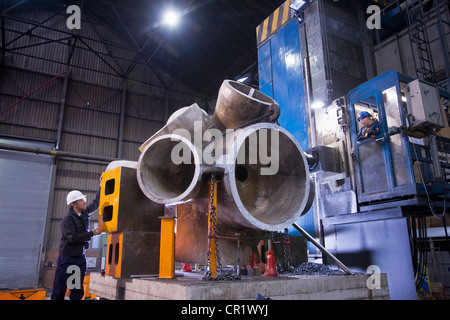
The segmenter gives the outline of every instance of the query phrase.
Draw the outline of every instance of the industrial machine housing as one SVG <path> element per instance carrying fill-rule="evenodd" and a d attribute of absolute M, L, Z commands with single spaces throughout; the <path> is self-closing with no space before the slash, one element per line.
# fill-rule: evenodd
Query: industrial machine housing
<path fill-rule="evenodd" d="M 323 245 L 353 270 L 367 272 L 369 266 L 374 265 L 387 274 L 391 299 L 416 299 L 415 277 L 423 271 L 422 256 L 416 241 L 420 232 L 415 229 L 415 218 L 435 215 L 440 218 L 445 214 L 449 189 L 447 176 L 449 168 L 448 156 L 450 132 L 444 110 L 450 94 L 435 84 L 412 78 L 390 71 L 375 77 L 372 68 L 373 53 L 367 44 L 371 33 L 361 22 L 356 10 L 345 10 L 338 5 L 319 1 L 307 1 L 303 8 L 289 19 L 281 19 L 286 3 L 264 21 L 257 29 L 259 81 L 261 91 L 275 99 L 281 107 L 280 124 L 293 134 L 304 150 L 315 155 L 319 162 L 311 169 L 315 186 L 315 201 L 312 209 L 297 222 L 322 241 Z M 357 119 L 362 111 L 367 111 L 380 122 L 381 134 L 374 139 L 357 141 L 356 137 L 361 125 Z M 292 227 L 289 234 L 298 234 Z M 310 253 L 316 249 L 309 245 Z"/>

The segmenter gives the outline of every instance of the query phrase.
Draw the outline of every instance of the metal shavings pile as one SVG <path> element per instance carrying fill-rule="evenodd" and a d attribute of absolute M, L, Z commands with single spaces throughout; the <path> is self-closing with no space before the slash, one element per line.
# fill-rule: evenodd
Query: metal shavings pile
<path fill-rule="evenodd" d="M 344 274 L 346 273 L 341 270 L 337 269 L 330 269 L 328 266 L 321 264 L 311 262 L 307 262 L 300 265 L 295 266 L 293 270 L 292 274 L 297 275 L 346 275 Z"/>

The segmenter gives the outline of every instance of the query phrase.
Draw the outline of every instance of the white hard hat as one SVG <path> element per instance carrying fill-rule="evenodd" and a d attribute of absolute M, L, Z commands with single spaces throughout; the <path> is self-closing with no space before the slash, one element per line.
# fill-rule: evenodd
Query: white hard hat
<path fill-rule="evenodd" d="M 82 194 L 81 192 L 77 190 L 72 190 L 74 191 L 69 192 L 66 199 L 67 203 L 67 205 L 70 205 L 71 203 L 81 199 L 85 199 L 86 201 L 86 195 Z"/>

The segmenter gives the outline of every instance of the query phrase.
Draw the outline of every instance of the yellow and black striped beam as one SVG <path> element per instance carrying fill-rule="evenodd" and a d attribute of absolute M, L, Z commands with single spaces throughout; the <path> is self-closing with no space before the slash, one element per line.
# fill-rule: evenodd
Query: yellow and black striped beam
<path fill-rule="evenodd" d="M 388 4 L 389 1 L 387 0 L 371 0 L 374 2 L 378 4 L 379 5 L 380 5 L 384 7 Z M 390 2 L 392 2 L 391 0 Z"/>
<path fill-rule="evenodd" d="M 287 22 L 292 18 L 291 10 L 289 7 L 291 0 L 287 0 L 277 9 L 256 28 L 257 42 L 257 47 L 267 39 Z"/>

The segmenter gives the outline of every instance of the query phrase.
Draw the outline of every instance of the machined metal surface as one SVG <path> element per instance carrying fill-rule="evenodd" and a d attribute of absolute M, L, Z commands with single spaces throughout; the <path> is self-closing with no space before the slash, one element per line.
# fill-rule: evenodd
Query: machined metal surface
<path fill-rule="evenodd" d="M 195 197 L 200 187 L 199 183 L 201 176 L 201 170 L 202 164 L 200 160 L 202 151 L 187 139 L 179 135 L 172 134 L 168 134 L 159 137 L 152 141 L 142 152 L 138 162 L 137 179 L 143 193 L 150 199 L 158 203 L 165 204 L 172 204 L 189 200 Z M 185 153 L 184 156 L 188 159 L 186 162 L 178 163 L 173 163 L 173 153 L 176 149 Z"/>
<path fill-rule="evenodd" d="M 175 260 L 187 263 L 192 263 L 205 264 L 208 250 L 208 204 L 206 199 L 199 199 L 177 205 L 176 235 Z M 249 255 L 252 253 L 252 247 L 255 248 L 264 234 L 262 231 L 249 229 L 235 228 L 218 221 L 216 228 L 217 235 L 229 238 L 227 239 L 217 239 L 217 244 L 220 258 L 222 264 L 247 264 Z M 240 246 L 238 249 L 237 236 L 239 232 L 240 242 Z M 221 207 L 218 207 L 218 218 L 222 213 Z M 220 182 L 218 185 L 220 190 Z"/>
<path fill-rule="evenodd" d="M 219 219 L 231 225 L 271 231 L 278 231 L 288 227 L 310 208 L 314 197 L 314 190 L 310 176 L 307 161 L 303 151 L 291 134 L 284 129 L 274 124 L 260 123 L 244 128 L 234 136 L 229 138 L 236 141 L 232 148 L 235 152 L 228 150 L 223 183 L 225 194 L 219 194 L 219 209 L 228 213 L 219 214 Z M 259 149 L 266 143 L 267 150 L 272 150 L 271 158 L 269 164 L 263 164 L 261 156 L 253 159 L 249 151 L 251 138 L 257 140 Z M 268 138 L 266 142 L 262 137 L 264 131 Z M 272 136 L 278 136 L 276 144 Z M 274 169 L 271 173 L 269 168 Z"/>
<path fill-rule="evenodd" d="M 187 263 L 205 263 L 208 250 L 208 179 L 212 173 L 217 176 L 217 222 L 215 236 L 227 238 L 217 240 L 222 264 L 246 264 L 248 257 L 267 231 L 280 231 L 291 226 L 300 216 L 308 211 L 314 198 L 314 189 L 305 154 L 297 141 L 288 131 L 273 123 L 279 117 L 279 106 L 274 100 L 257 90 L 237 82 L 226 80 L 221 87 L 214 116 L 209 116 L 195 104 L 178 110 L 170 117 L 165 126 L 142 145 L 136 173 L 139 186 L 146 197 L 161 205 L 177 205 L 175 260 Z"/>
<path fill-rule="evenodd" d="M 301 146 L 288 131 L 270 122 L 262 122 L 261 115 L 272 114 L 266 120 L 278 118 L 279 108 L 275 101 L 257 90 L 233 81 L 226 80 L 221 87 L 212 126 L 209 118 L 195 105 L 184 109 L 171 116 L 166 126 L 144 143 L 137 167 L 137 180 L 144 194 L 153 201 L 163 204 L 171 204 L 185 202 L 190 200 L 203 201 L 207 198 L 205 181 L 201 176 L 206 172 L 222 171 L 223 179 L 218 190 L 218 220 L 225 224 L 237 228 L 246 228 L 271 231 L 278 231 L 288 227 L 310 208 L 314 197 L 314 190 L 310 177 L 307 160 Z M 255 119 L 260 123 L 244 126 Z M 233 129 L 224 133 L 221 129 Z M 207 136 L 215 139 L 205 139 Z M 214 158 L 211 163 L 211 153 Z"/>
<path fill-rule="evenodd" d="M 172 114 L 169 118 L 165 126 L 164 126 L 140 146 L 139 150 L 143 152 L 150 142 L 163 135 L 170 134 L 177 134 L 190 139 L 196 130 L 199 130 L 202 135 L 204 130 L 212 126 L 212 116 L 210 116 L 195 103 L 190 106 L 181 108 Z"/>
<path fill-rule="evenodd" d="M 260 91 L 236 81 L 229 80 L 225 80 L 220 88 L 214 117 L 214 123 L 217 128 L 221 130 L 230 129 L 234 129 L 243 125 L 261 116 L 268 115 L 265 121 L 270 122 L 277 120 L 280 114 L 280 108 L 277 102 Z"/>
<path fill-rule="evenodd" d="M 222 156 L 217 159 L 216 166 L 224 169 L 223 188 L 219 188 L 218 201 L 219 219 L 230 226 L 275 231 L 286 229 L 310 208 L 314 197 L 314 192 L 306 158 L 301 148 L 292 136 L 284 129 L 274 124 L 261 123 L 246 127 L 231 134 L 224 141 L 225 146 L 221 151 Z M 176 135 L 164 135 L 154 140 L 146 147 L 139 160 L 137 179 L 145 195 L 157 203 L 168 204 L 187 201 L 193 199 L 206 197 L 205 193 L 201 191 L 204 184 L 202 180 L 202 169 L 206 167 L 205 163 L 200 161 L 202 152 L 187 139 Z M 179 147 L 190 152 L 189 163 L 174 164 L 171 158 L 175 147 Z M 256 142 L 259 148 L 269 150 L 272 155 L 263 159 L 262 154 L 251 155 L 251 142 Z"/>

